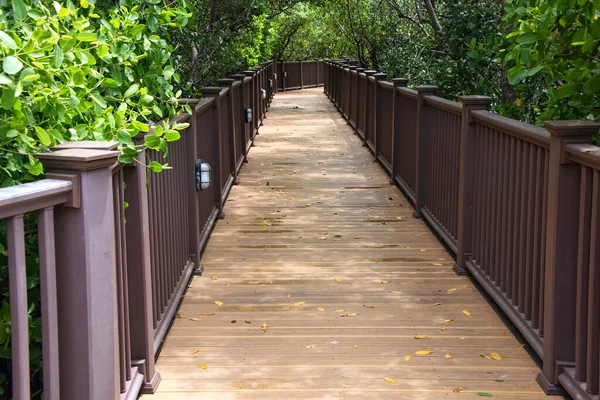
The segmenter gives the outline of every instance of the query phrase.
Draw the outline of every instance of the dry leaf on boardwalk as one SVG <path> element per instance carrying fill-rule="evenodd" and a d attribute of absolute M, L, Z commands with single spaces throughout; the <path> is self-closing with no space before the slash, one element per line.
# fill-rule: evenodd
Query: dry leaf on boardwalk
<path fill-rule="evenodd" d="M 382 279 L 381 284 L 387 284 L 391 282 L 388 280 L 383 280 Z"/>
<path fill-rule="evenodd" d="M 448 292 L 451 293 L 449 292 L 454 292 L 458 289 L 454 287 L 455 288 L 451 288 L 446 291 Z"/>
<path fill-rule="evenodd" d="M 291 294 L 288 294 L 284 297 L 289 298 L 293 297 L 292 296 Z"/>
<path fill-rule="evenodd" d="M 263 323 L 261 327 L 261 329 L 264 333 L 265 332 L 268 330 L 268 325 L 265 323 Z"/>
<path fill-rule="evenodd" d="M 420 350 L 415 352 L 416 355 L 429 355 L 433 353 L 433 351 L 427 350 Z"/>
<path fill-rule="evenodd" d="M 404 358 L 405 361 L 410 361 L 412 357 L 411 355 L 405 355 Z"/>
<path fill-rule="evenodd" d="M 415 335 L 414 338 L 417 339 L 426 339 L 429 337 L 426 335 Z"/>
<path fill-rule="evenodd" d="M 360 347 L 357 345 L 353 345 L 354 350 L 355 349 L 358 349 Z"/>
<path fill-rule="evenodd" d="M 223 302 L 216 300 L 212 302 L 214 303 L 214 304 L 218 306 L 222 306 L 223 304 Z"/>
<path fill-rule="evenodd" d="M 317 310 L 321 312 L 324 312 L 325 310 L 325 308 L 321 307 L 317 307 Z"/>
<path fill-rule="evenodd" d="M 445 321 L 446 323 L 450 323 L 453 322 L 453 319 L 446 319 Z"/>
<path fill-rule="evenodd" d="M 467 310 L 463 310 L 462 313 L 467 316 L 471 316 L 473 314 Z"/>
<path fill-rule="evenodd" d="M 214 275 L 214 274 L 210 276 L 211 281 L 212 280 L 216 280 L 218 279 L 217 275 Z"/>
<path fill-rule="evenodd" d="M 317 347 L 317 345 L 308 345 L 304 347 L 308 349 L 313 349 Z"/>
<path fill-rule="evenodd" d="M 444 356 L 445 359 L 448 360 L 452 359 L 453 357 L 450 353 L 446 353 Z"/>
<path fill-rule="evenodd" d="M 369 305 L 363 304 L 364 309 L 365 308 L 374 309 L 375 307 L 371 305 Z"/>
<path fill-rule="evenodd" d="M 198 367 L 203 370 L 207 370 L 208 368 L 207 364 L 200 364 Z"/>
<path fill-rule="evenodd" d="M 384 378 L 385 382 L 389 383 L 390 384 L 395 384 L 397 383 L 396 380 L 395 380 L 391 378 Z"/>
<path fill-rule="evenodd" d="M 454 389 L 453 390 L 454 393 L 459 393 L 465 390 L 463 389 L 465 388 L 459 387 L 458 387 Z"/>
<path fill-rule="evenodd" d="M 343 309 L 336 309 L 335 312 L 340 313 L 342 313 L 346 311 Z"/>
<path fill-rule="evenodd" d="M 216 314 L 212 312 L 211 312 L 202 312 L 202 315 L 207 316 L 212 316 Z"/>
<path fill-rule="evenodd" d="M 439 306 L 443 304 L 444 303 L 438 302 L 436 303 L 434 303 L 433 306 Z"/>
<path fill-rule="evenodd" d="M 190 354 L 196 354 L 201 350 L 199 349 L 195 349 L 191 351 Z"/>
<path fill-rule="evenodd" d="M 298 306 L 306 304 L 306 301 L 301 301 L 294 303 L 294 306 Z"/>
<path fill-rule="evenodd" d="M 446 326 L 442 326 L 441 328 L 440 326 L 440 331 L 446 331 L 447 327 L 446 329 Z"/>
<path fill-rule="evenodd" d="M 200 321 L 203 319 L 194 317 L 189 319 L 192 321 Z"/>
<path fill-rule="evenodd" d="M 492 359 L 499 361 L 503 359 L 502 358 L 498 353 L 494 352 L 493 351 L 490 355 Z"/>
<path fill-rule="evenodd" d="M 342 279 L 338 277 L 334 279 L 338 282 L 342 282 Z"/>

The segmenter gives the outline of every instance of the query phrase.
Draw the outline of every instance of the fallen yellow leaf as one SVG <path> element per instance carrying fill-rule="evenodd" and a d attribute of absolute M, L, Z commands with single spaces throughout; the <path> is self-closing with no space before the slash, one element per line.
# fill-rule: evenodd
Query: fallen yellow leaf
<path fill-rule="evenodd" d="M 268 330 L 268 325 L 265 323 L 263 323 L 261 327 L 261 329 L 264 333 L 265 332 Z"/>
<path fill-rule="evenodd" d="M 321 312 L 325 311 L 325 308 L 321 307 L 317 307 L 317 310 Z"/>
<path fill-rule="evenodd" d="M 200 364 L 199 367 L 200 369 L 207 370 L 208 366 L 205 364 Z"/>
<path fill-rule="evenodd" d="M 434 266 L 441 266 L 444 264 L 440 263 L 433 263 Z"/>
<path fill-rule="evenodd" d="M 360 239 L 363 237 L 361 236 L 355 236 L 354 239 Z"/>
<path fill-rule="evenodd" d="M 371 305 L 369 305 L 363 304 L 363 307 L 371 309 L 374 309 L 375 307 Z"/>
<path fill-rule="evenodd" d="M 400 216 L 397 216 L 396 218 L 397 220 L 401 220 L 404 219 Z"/>
<path fill-rule="evenodd" d="M 402 294 L 402 292 L 400 291 L 390 291 L 390 293 L 397 294 Z"/>
<path fill-rule="evenodd" d="M 180 314 L 181 313 L 177 313 L 176 316 L 176 318 L 181 319 L 182 318 Z"/>
<path fill-rule="evenodd" d="M 218 279 L 217 275 L 214 275 L 214 274 L 210 276 L 211 281 L 212 280 L 216 280 Z"/>
<path fill-rule="evenodd" d="M 225 284 L 226 287 L 229 287 L 230 285 L 230 283 Z"/>
<path fill-rule="evenodd" d="M 359 315 L 359 314 L 355 312 L 356 313 L 351 313 L 344 315 L 347 317 L 354 317 L 358 315 Z"/>
<path fill-rule="evenodd" d="M 417 339 L 425 339 L 429 337 L 426 335 L 415 335 L 414 338 Z"/>
<path fill-rule="evenodd" d="M 446 331 L 447 327 L 446 329 L 446 326 L 443 326 L 439 329 L 442 331 Z"/>
<path fill-rule="evenodd" d="M 189 319 L 192 321 L 201 321 L 201 319 L 199 318 L 194 317 Z"/>
<path fill-rule="evenodd" d="M 387 284 L 391 282 L 388 280 L 383 280 L 382 279 L 381 284 Z"/>
<path fill-rule="evenodd" d="M 405 355 L 404 358 L 405 361 L 410 361 L 412 357 L 411 355 Z"/>
<path fill-rule="evenodd" d="M 494 352 L 492 352 L 491 355 L 491 357 L 495 360 L 499 361 L 503 359 L 502 358 L 498 353 Z"/>
<path fill-rule="evenodd" d="M 455 288 L 451 288 L 446 291 L 448 292 L 454 292 L 458 289 L 454 287 Z"/>
<path fill-rule="evenodd" d="M 292 296 L 291 294 L 288 294 L 284 297 L 289 298 L 293 297 Z"/>
<path fill-rule="evenodd" d="M 212 302 L 214 303 L 214 304 L 218 306 L 222 306 L 223 304 L 223 302 L 217 300 Z"/>
<path fill-rule="evenodd" d="M 453 319 L 446 319 L 445 322 L 448 323 L 453 322 Z"/>
<path fill-rule="evenodd" d="M 384 378 L 385 381 L 390 384 L 395 384 L 397 383 L 396 380 L 395 380 L 391 378 Z"/>
<path fill-rule="evenodd" d="M 309 203 L 307 203 L 306 206 L 309 207 L 312 205 Z"/>
<path fill-rule="evenodd" d="M 209 312 L 202 312 L 202 315 L 206 316 L 210 316 L 215 315 L 215 313 Z"/>
<path fill-rule="evenodd" d="M 317 347 L 316 345 L 308 345 L 306 346 L 304 347 L 308 349 L 313 349 Z"/>
<path fill-rule="evenodd" d="M 338 282 L 342 282 L 342 279 L 338 277 L 339 278 L 335 278 L 336 281 Z"/>
<path fill-rule="evenodd" d="M 301 301 L 294 303 L 294 306 L 298 306 L 306 304 L 306 301 Z"/>
<path fill-rule="evenodd" d="M 467 310 L 463 310 L 462 313 L 467 316 L 471 316 L 472 315 L 471 312 L 470 312 Z"/>
<path fill-rule="evenodd" d="M 342 313 L 346 311 L 343 309 L 336 309 L 335 312 L 340 313 Z"/>
<path fill-rule="evenodd" d="M 190 354 L 196 354 L 201 350 L 199 349 L 195 349 L 191 351 Z"/>
<path fill-rule="evenodd" d="M 453 358 L 453 357 L 451 354 L 447 353 L 446 353 L 444 357 L 446 360 L 449 360 Z"/>
<path fill-rule="evenodd" d="M 433 351 L 427 350 L 420 350 L 415 352 L 416 355 L 429 355 L 433 353 Z"/>
<path fill-rule="evenodd" d="M 354 345 L 353 347 L 354 349 L 358 349 L 360 347 L 358 345 Z"/>
<path fill-rule="evenodd" d="M 434 303 L 433 306 L 439 306 L 443 304 L 444 303 L 438 302 L 436 303 Z"/>
<path fill-rule="evenodd" d="M 461 387 L 458 387 L 452 390 L 454 391 L 452 392 L 457 393 L 461 392 L 465 389 Z"/>

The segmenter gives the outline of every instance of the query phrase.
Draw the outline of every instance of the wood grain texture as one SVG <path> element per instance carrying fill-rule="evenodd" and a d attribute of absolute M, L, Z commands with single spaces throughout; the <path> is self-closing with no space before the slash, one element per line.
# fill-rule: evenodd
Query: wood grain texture
<path fill-rule="evenodd" d="M 546 399 L 535 380 L 539 367 L 468 278 L 454 275 L 451 256 L 422 221 L 413 219 L 411 205 L 389 179 L 319 88 L 277 94 L 246 164 L 239 175 L 241 184 L 233 188 L 225 209 L 226 218 L 218 223 L 202 259 L 205 275 L 193 279 L 156 364 L 163 378 L 157 394 L 142 399 L 395 399 L 481 398 L 475 392 L 486 392 L 498 399 Z M 485 358 L 494 351 L 502 356 L 501 361 Z M 418 350 L 431 350 L 430 356 L 416 355 Z M 393 378 L 397 384 L 387 383 L 384 378 Z M 415 335 L 426 335 L 426 339 L 415 339 Z"/>

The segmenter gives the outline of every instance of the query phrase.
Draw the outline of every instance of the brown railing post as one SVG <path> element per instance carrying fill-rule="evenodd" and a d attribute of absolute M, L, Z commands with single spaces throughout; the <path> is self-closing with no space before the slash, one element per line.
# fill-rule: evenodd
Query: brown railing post
<path fill-rule="evenodd" d="M 399 111 L 400 104 L 397 98 L 399 96 L 397 88 L 402 87 L 407 87 L 410 79 L 404 78 L 393 78 L 392 81 L 394 85 L 393 99 L 393 103 L 392 142 L 392 150 L 391 171 L 390 184 L 395 184 L 395 177 L 398 173 L 398 168 L 397 164 L 399 152 L 399 138 L 401 125 L 399 120 L 400 110 Z"/>
<path fill-rule="evenodd" d="M 561 372 L 562 367 L 573 363 L 575 354 L 576 278 L 574 271 L 577 265 L 580 168 L 578 164 L 570 163 L 565 153 L 566 144 L 577 143 L 590 143 L 591 137 L 598 133 L 600 124 L 589 121 L 547 121 L 544 125 L 551 135 L 550 140 L 548 182 L 548 197 L 546 231 L 546 247 L 544 313 L 544 336 L 543 369 L 536 379 L 547 394 L 558 394 L 562 391 L 558 385 L 558 376 Z"/>
<path fill-rule="evenodd" d="M 365 97 L 365 106 L 363 119 L 365 122 L 364 137 L 364 141 L 363 146 L 367 146 L 367 142 L 368 138 L 367 132 L 371 123 L 372 114 L 373 114 L 372 110 L 374 110 L 374 104 L 369 103 L 368 99 L 369 99 L 370 90 L 369 77 L 377 73 L 377 71 L 371 70 L 367 70 L 364 72 L 366 76 L 365 83 L 365 91 L 364 89 Z"/>
<path fill-rule="evenodd" d="M 242 137 L 241 141 L 242 145 L 242 152 L 244 160 L 244 163 L 248 163 L 248 157 L 245 139 L 246 124 L 244 120 L 243 114 L 246 107 L 245 100 L 247 93 L 247 88 L 244 82 L 246 75 L 242 74 L 236 74 L 231 76 L 234 79 L 241 82 L 239 90 L 240 90 L 240 96 L 239 108 L 238 112 L 241 113 L 240 120 L 239 133 Z"/>
<path fill-rule="evenodd" d="M 301 89 L 304 89 L 304 81 L 303 66 L 303 62 L 301 59 L 300 64 L 300 77 Z"/>
<path fill-rule="evenodd" d="M 487 109 L 492 100 L 490 97 L 473 95 L 459 97 L 463 106 L 461 120 L 459 160 L 458 207 L 458 224 L 456 262 L 453 268 L 454 272 L 459 275 L 466 275 L 468 272 L 465 264 L 472 251 L 472 222 L 473 200 L 474 170 L 474 145 L 475 127 L 471 115 L 471 111 Z"/>
<path fill-rule="evenodd" d="M 237 185 L 239 184 L 239 180 L 237 172 L 237 139 L 235 133 L 237 128 L 235 126 L 235 117 L 232 111 L 235 109 L 233 95 L 233 90 L 232 86 L 236 80 L 229 78 L 217 80 L 220 87 L 228 88 L 227 99 L 227 109 L 221 111 L 227 113 L 227 118 L 229 121 L 230 128 L 228 132 L 222 132 L 230 137 L 229 144 L 231 170 L 233 175 L 233 184 Z"/>
<path fill-rule="evenodd" d="M 438 91 L 438 87 L 434 86 L 418 86 L 416 89 L 418 93 L 417 102 L 417 123 L 416 146 L 416 174 L 415 203 L 413 216 L 416 218 L 422 218 L 421 211 L 421 205 L 423 198 L 425 187 L 425 183 L 426 177 L 424 172 L 426 167 L 426 161 L 425 157 L 427 149 L 427 141 L 428 133 L 426 129 L 426 105 L 423 98 L 425 96 L 434 94 Z"/>
<path fill-rule="evenodd" d="M 215 198 L 218 200 L 217 205 L 218 211 L 219 209 L 218 219 L 224 219 L 223 204 L 223 195 L 222 191 L 223 187 L 223 182 L 221 174 L 223 159 L 222 161 L 221 142 L 220 103 L 220 94 L 222 90 L 220 87 L 207 87 L 201 89 L 201 93 L 206 97 L 214 97 L 215 99 L 212 105 L 212 115 L 216 139 L 215 142 L 214 155 L 215 165 L 212 166 L 213 185 L 213 189 L 215 192 Z"/>
<path fill-rule="evenodd" d="M 247 105 L 252 109 L 253 116 L 253 120 L 250 124 L 251 127 L 250 136 L 252 143 L 252 147 L 254 147 L 254 140 L 258 130 L 257 128 L 258 126 L 256 121 L 257 117 L 257 107 L 256 94 L 258 85 L 256 77 L 256 71 L 249 70 L 242 72 L 248 77 L 252 78 L 250 89 L 251 96 L 251 104 Z"/>
<path fill-rule="evenodd" d="M 375 102 L 373 106 L 375 111 L 373 117 L 373 122 L 374 158 L 374 162 L 378 162 L 378 157 L 380 153 L 380 127 L 377 123 L 378 118 L 378 111 L 381 111 L 381 91 L 378 82 L 382 80 L 386 80 L 387 76 L 385 73 L 377 73 L 373 75 L 375 79 L 374 94 L 374 100 Z"/>
<path fill-rule="evenodd" d="M 58 324 L 61 374 L 60 379 L 61 399 L 118 400 L 120 391 L 117 306 L 116 257 L 112 180 L 112 166 L 116 163 L 119 152 L 113 151 L 81 149 L 67 149 L 38 155 L 47 171 L 63 174 L 77 174 L 80 182 L 80 208 L 57 207 L 55 211 L 57 291 L 58 295 Z"/>

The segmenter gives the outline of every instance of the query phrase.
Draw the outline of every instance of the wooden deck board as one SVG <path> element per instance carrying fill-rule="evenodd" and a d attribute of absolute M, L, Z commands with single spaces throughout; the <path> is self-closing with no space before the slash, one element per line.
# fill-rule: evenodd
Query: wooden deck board
<path fill-rule="evenodd" d="M 218 222 L 202 260 L 205 268 L 204 276 L 193 279 L 156 365 L 163 378 L 157 394 L 141 396 L 145 399 L 399 399 L 482 398 L 474 393 L 484 392 L 503 399 L 547 399 L 535 381 L 539 367 L 468 278 L 454 275 L 452 258 L 421 220 L 413 219 L 410 204 L 389 179 L 322 92 L 322 88 L 278 94 L 240 176 L 241 184 L 233 188 L 225 209 L 226 218 Z M 494 351 L 503 356 L 501 361 L 484 358 Z M 416 355 L 418 350 L 431 350 L 431 355 Z M 384 378 L 396 379 L 396 384 L 387 383 Z M 414 335 L 428 336 L 417 340 Z"/>

